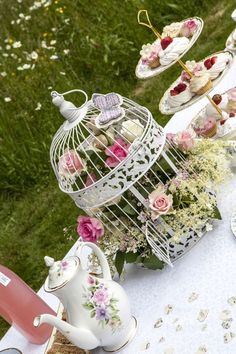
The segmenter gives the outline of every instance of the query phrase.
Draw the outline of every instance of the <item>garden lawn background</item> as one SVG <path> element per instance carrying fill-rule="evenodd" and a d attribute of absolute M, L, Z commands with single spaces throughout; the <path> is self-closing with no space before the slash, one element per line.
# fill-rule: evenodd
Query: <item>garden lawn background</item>
<path fill-rule="evenodd" d="M 46 254 L 61 259 L 75 240 L 68 240 L 63 231 L 69 224 L 75 230 L 77 216 L 80 212 L 71 199 L 60 191 L 50 165 L 49 154 L 51 139 L 63 121 L 56 107 L 51 104 L 50 90 L 56 90 L 61 93 L 74 88 L 84 89 L 90 97 L 93 92 L 105 93 L 114 91 L 126 96 L 147 107 L 161 125 L 165 125 L 171 116 L 162 116 L 158 110 L 159 101 L 165 91 L 181 72 L 180 66 L 176 65 L 157 77 L 146 81 L 137 80 L 134 73 L 142 44 L 154 41 L 154 37 L 150 30 L 138 25 L 136 17 L 139 9 L 147 9 L 154 25 L 161 30 L 165 24 L 195 15 L 203 18 L 205 24 L 202 34 L 197 42 L 184 59 L 201 59 L 216 51 L 224 49 L 226 39 L 235 26 L 230 16 L 235 6 L 235 0 L 180 0 L 174 1 L 154 0 L 59 0 L 34 2 L 27 0 L 0 0 L 0 133 L 0 224 L 0 259 L 2 264 L 12 269 L 34 289 L 38 290 L 44 281 L 47 273 L 43 258 Z M 68 98 L 78 105 L 82 103 L 80 95 L 73 94 Z M 0 337 L 9 326 L 0 319 Z M 38 59 L 33 59 L 28 55 L 34 51 L 38 54 Z"/>

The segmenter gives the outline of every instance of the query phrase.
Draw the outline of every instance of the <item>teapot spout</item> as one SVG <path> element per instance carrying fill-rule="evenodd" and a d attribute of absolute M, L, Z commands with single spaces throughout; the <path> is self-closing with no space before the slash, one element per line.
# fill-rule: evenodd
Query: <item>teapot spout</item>
<path fill-rule="evenodd" d="M 33 323 L 35 327 L 39 327 L 41 324 L 46 323 L 52 326 L 54 326 L 73 344 L 78 347 L 85 350 L 91 350 L 95 348 L 100 345 L 100 342 L 92 332 L 84 328 L 79 328 L 75 327 L 64 321 L 55 316 L 47 314 L 43 314 L 36 317 L 35 318 Z"/>

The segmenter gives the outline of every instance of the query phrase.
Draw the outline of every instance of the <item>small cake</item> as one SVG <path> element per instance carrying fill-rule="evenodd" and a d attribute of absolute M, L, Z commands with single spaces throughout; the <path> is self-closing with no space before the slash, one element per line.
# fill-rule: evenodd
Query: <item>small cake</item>
<path fill-rule="evenodd" d="M 197 72 L 202 70 L 203 68 L 201 64 L 196 62 L 197 61 L 193 60 L 191 61 L 186 61 L 185 65 L 190 72 L 194 75 Z M 190 81 L 191 78 L 189 74 L 184 70 L 181 74 L 181 80 L 184 81 Z"/>
<path fill-rule="evenodd" d="M 185 83 L 182 82 L 180 83 L 172 89 L 170 91 L 168 98 L 169 103 L 170 107 L 177 107 L 187 102 L 191 99 L 193 95 L 190 90 L 189 87 L 190 86 Z"/>
<path fill-rule="evenodd" d="M 173 23 L 164 27 L 163 30 L 162 34 L 162 38 L 169 37 L 170 37 L 174 38 L 179 36 L 182 26 L 182 22 L 177 22 Z"/>
<path fill-rule="evenodd" d="M 158 55 L 161 48 L 160 44 L 157 41 L 152 44 L 143 45 L 142 48 L 142 50 L 140 52 L 142 63 L 143 64 L 148 65 L 152 70 L 160 65 L 159 57 Z"/>
<path fill-rule="evenodd" d="M 197 135 L 200 136 L 207 138 L 211 138 L 212 137 L 216 134 L 217 130 L 217 126 L 216 119 L 213 117 L 209 117 L 203 118 L 205 117 L 200 116 L 195 122 L 193 125 L 193 128 Z"/>
<path fill-rule="evenodd" d="M 161 43 L 161 49 L 159 53 L 160 63 L 160 64 L 164 66 L 168 65 L 175 60 L 185 51 L 189 44 L 189 39 L 185 37 L 176 37 L 174 38 L 170 37 L 166 37 L 161 40 L 160 45 Z"/>
<path fill-rule="evenodd" d="M 184 21 L 181 28 L 180 32 L 180 36 L 181 35 L 188 38 L 192 36 L 194 36 L 193 35 L 197 29 L 198 28 L 198 24 L 196 20 L 194 19 L 189 19 L 191 20 Z"/>
<path fill-rule="evenodd" d="M 228 100 L 228 99 L 227 95 L 225 95 L 215 94 L 212 98 L 212 99 L 217 106 L 222 110 L 227 110 Z M 221 119 L 221 116 L 214 106 L 210 103 L 208 103 L 206 107 L 206 115 L 209 116 L 215 117 L 217 119 Z"/>
<path fill-rule="evenodd" d="M 212 57 L 205 60 L 204 62 L 204 66 L 207 70 L 207 71 L 210 75 L 210 77 L 212 80 L 216 78 L 220 75 L 221 72 L 223 72 L 227 65 L 230 59 L 229 53 L 220 53 L 217 55 Z"/>
<path fill-rule="evenodd" d="M 231 112 L 236 113 L 236 88 L 233 88 L 228 91 L 227 90 L 228 102 L 227 108 L 228 112 Z"/>
<path fill-rule="evenodd" d="M 199 71 L 195 73 L 195 75 L 191 78 L 190 83 L 190 91 L 198 95 L 202 95 L 210 89 L 212 88 L 212 82 L 210 78 L 210 75 L 204 71 Z"/>

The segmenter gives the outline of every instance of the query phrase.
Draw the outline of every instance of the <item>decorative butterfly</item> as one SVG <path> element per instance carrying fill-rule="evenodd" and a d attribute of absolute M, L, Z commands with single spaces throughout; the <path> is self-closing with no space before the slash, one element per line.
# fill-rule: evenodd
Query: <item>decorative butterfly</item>
<path fill-rule="evenodd" d="M 102 112 L 96 117 L 95 122 L 97 128 L 102 128 L 107 127 L 112 124 L 119 121 L 121 119 L 125 116 L 125 111 L 124 109 L 120 107 L 123 102 L 123 101 L 122 97 L 118 94 L 114 93 L 109 93 L 105 95 L 101 94 L 96 94 L 96 93 L 92 95 L 92 100 L 94 107 L 95 107 Z"/>

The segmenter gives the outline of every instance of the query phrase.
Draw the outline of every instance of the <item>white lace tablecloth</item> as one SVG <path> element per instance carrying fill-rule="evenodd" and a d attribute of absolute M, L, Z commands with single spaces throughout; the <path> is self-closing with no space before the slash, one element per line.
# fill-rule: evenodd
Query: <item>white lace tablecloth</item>
<path fill-rule="evenodd" d="M 183 258 L 175 263 L 173 268 L 166 267 L 163 271 L 153 271 L 131 266 L 127 268 L 126 278 L 123 285 L 129 296 L 132 306 L 132 311 L 138 321 L 138 330 L 135 338 L 128 347 L 124 349 L 121 353 L 132 354 L 142 353 L 153 354 L 236 354 L 236 305 L 228 304 L 228 299 L 236 295 L 236 239 L 230 231 L 230 220 L 233 209 L 236 208 L 236 176 L 228 184 L 222 187 L 219 197 L 219 206 L 224 220 L 215 224 L 214 230 L 210 232 Z M 0 342 L 0 349 L 11 347 L 19 348 L 24 354 L 43 354 L 47 345 L 38 346 L 28 343 L 15 329 L 11 328 Z M 173 116 L 164 129 L 168 132 L 176 132 L 185 128 L 198 111 L 207 103 L 208 99 L 204 98 L 193 106 Z M 236 85 L 236 59 L 232 67 L 214 91 L 220 93 Z M 58 301 L 54 296 L 47 294 L 41 289 L 39 293 L 53 309 L 57 309 Z M 200 311 L 204 311 L 200 319 L 206 318 L 202 322 L 198 319 Z M 190 302 L 191 293 L 199 294 L 191 297 L 196 300 Z M 76 244 L 68 253 L 73 255 Z M 104 352 L 100 349 L 93 352 L 100 354 Z M 158 328 L 154 328 L 154 324 L 159 320 Z"/>

